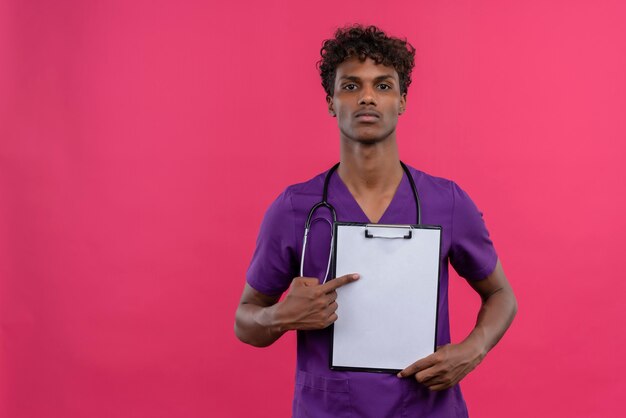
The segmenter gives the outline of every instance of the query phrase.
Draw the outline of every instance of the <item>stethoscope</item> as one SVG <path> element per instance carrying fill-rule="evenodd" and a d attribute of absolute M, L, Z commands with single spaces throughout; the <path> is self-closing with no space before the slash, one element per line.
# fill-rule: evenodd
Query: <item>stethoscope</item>
<path fill-rule="evenodd" d="M 324 284 L 327 280 L 330 269 L 332 256 L 334 245 L 334 226 L 337 221 L 336 209 L 328 202 L 328 187 L 332 175 L 339 166 L 339 162 L 329 170 L 325 177 L 324 182 L 322 200 L 313 206 L 310 210 L 305 224 L 305 228 L 300 267 L 300 277 L 304 276 L 304 262 L 308 236 L 312 223 L 313 216 L 317 210 L 323 207 L 327 208 L 330 212 L 332 216 L 332 223 L 325 218 L 318 218 L 315 220 L 322 220 L 328 223 L 331 228 L 331 243 L 326 271 L 323 282 Z M 416 186 L 413 178 L 408 168 L 401 160 L 400 163 L 411 185 L 416 206 L 417 212 L 417 225 L 421 225 L 421 208 Z"/>

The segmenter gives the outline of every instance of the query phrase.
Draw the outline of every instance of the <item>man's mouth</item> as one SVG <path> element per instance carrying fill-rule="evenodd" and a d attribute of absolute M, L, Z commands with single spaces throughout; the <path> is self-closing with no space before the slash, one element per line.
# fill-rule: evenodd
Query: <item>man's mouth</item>
<path fill-rule="evenodd" d="M 372 122 L 376 121 L 380 119 L 380 115 L 378 112 L 370 111 L 360 111 L 355 114 L 355 118 L 360 121 L 365 122 Z"/>

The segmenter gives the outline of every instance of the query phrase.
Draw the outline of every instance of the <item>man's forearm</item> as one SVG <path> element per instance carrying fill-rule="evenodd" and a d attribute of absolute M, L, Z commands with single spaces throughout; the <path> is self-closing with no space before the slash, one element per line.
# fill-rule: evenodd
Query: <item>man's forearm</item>
<path fill-rule="evenodd" d="M 270 345 L 280 338 L 284 333 L 276 323 L 274 316 L 275 305 L 265 307 L 247 303 L 239 305 L 236 313 L 235 328 L 235 335 L 243 342 L 258 347 L 265 347 Z"/>
<path fill-rule="evenodd" d="M 509 286 L 495 290 L 492 294 L 483 297 L 481 308 L 479 312 L 476 325 L 464 342 L 473 344 L 481 352 L 483 357 L 497 344 L 511 324 L 517 311 L 517 302 L 512 290 Z"/>

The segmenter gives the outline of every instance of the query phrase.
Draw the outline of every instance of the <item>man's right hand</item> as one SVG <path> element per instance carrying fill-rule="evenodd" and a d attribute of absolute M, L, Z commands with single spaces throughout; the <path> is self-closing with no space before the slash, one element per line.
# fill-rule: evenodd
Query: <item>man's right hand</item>
<path fill-rule="evenodd" d="M 331 280 L 323 284 L 319 284 L 318 278 L 298 277 L 294 279 L 284 299 L 275 305 L 275 317 L 282 332 L 289 330 L 309 330 L 324 329 L 337 320 L 336 310 L 338 306 L 336 300 L 337 296 L 336 289 L 347 284 L 355 281 L 359 278 L 359 274 L 349 274 Z"/>

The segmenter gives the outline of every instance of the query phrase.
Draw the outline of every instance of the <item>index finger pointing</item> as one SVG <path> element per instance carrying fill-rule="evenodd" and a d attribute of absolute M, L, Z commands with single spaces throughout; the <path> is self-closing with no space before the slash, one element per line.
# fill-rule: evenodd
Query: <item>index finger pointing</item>
<path fill-rule="evenodd" d="M 430 355 L 417 361 L 410 365 L 396 375 L 401 378 L 413 375 L 420 371 L 431 367 L 437 363 L 437 360 L 434 353 Z"/>
<path fill-rule="evenodd" d="M 322 285 L 321 286 L 325 293 L 331 292 L 340 287 L 344 285 L 355 281 L 359 278 L 359 274 L 348 274 L 331 280 Z"/>

